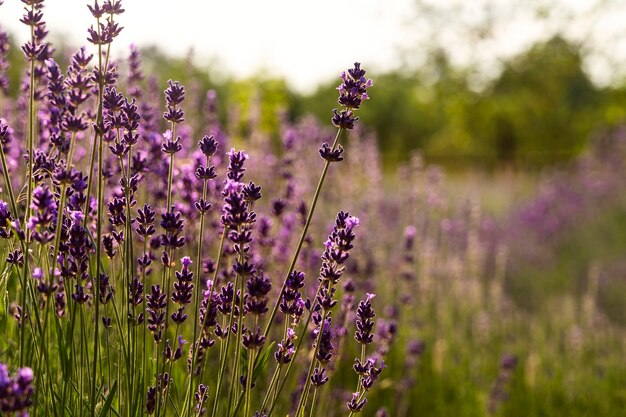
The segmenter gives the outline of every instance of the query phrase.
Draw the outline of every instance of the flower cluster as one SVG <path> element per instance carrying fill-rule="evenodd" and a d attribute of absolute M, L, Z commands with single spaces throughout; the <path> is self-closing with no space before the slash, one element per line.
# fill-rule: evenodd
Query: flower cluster
<path fill-rule="evenodd" d="M 373 85 L 372 79 L 365 79 L 366 71 L 361 68 L 361 64 L 356 62 L 353 68 L 341 73 L 341 78 L 343 81 L 337 88 L 339 95 L 338 103 L 343 107 L 340 111 L 334 108 L 332 121 L 335 126 L 341 129 L 353 129 L 354 125 L 358 118 L 353 115 L 353 110 L 358 110 L 363 102 L 368 99 L 367 89 Z"/>
<path fill-rule="evenodd" d="M 28 368 L 21 368 L 12 376 L 8 373 L 8 368 L 6 364 L 0 363 L 0 410 L 4 413 L 15 413 L 16 416 L 24 417 L 28 417 L 28 409 L 32 404 L 32 399 L 34 392 L 34 375 L 32 369 Z"/>
<path fill-rule="evenodd" d="M 281 119 L 282 153 L 250 140 L 250 153 L 231 147 L 214 91 L 203 93 L 196 84 L 187 90 L 178 80 L 161 87 L 156 77 L 144 76 L 139 48 L 131 44 L 124 63 L 113 46 L 123 28 L 119 17 L 125 12 L 120 0 L 93 0 L 88 7 L 94 20 L 86 35 L 93 52 L 83 46 L 70 55 L 53 54 L 44 20 L 44 0 L 25 0 L 23 21 L 31 35 L 21 49 L 27 60 L 17 98 L 7 80 L 9 38 L 0 31 L 0 91 L 3 101 L 0 129 L 4 202 L 0 200 L 0 238 L 6 240 L 7 313 L 18 321 L 0 320 L 0 330 L 6 330 L 15 349 L 5 349 L 9 365 L 40 363 L 37 381 L 47 393 L 59 388 L 56 396 L 33 395 L 33 372 L 27 367 L 10 376 L 7 365 L 0 365 L 0 414 L 26 416 L 31 405 L 38 415 L 104 413 L 107 406 L 164 417 L 175 410 L 182 415 L 234 415 L 270 415 L 275 406 L 284 407 L 281 391 L 302 363 L 296 356 L 309 347 L 311 361 L 302 400 L 305 409 L 309 393 L 325 384 L 341 359 L 341 344 L 354 314 L 356 285 L 347 284 L 341 316 L 333 316 L 339 279 L 344 275 L 359 219 L 340 211 L 323 249 L 319 279 L 306 283 L 305 272 L 319 268 L 321 249 L 312 244 L 319 232 L 314 213 L 330 163 L 344 160 L 343 149 L 338 143 L 341 131 L 354 128 L 355 115 L 372 84 L 358 64 L 343 74 L 338 96 L 342 111 L 334 111 L 333 123 L 340 128 L 334 145 L 323 144 L 319 152 L 326 162 L 313 202 L 306 203 L 308 165 L 316 162 L 317 154 L 304 155 L 307 139 L 326 135 L 320 125 L 303 126 Z M 374 312 L 371 303 L 359 305 L 359 342 L 371 344 Z M 204 96 L 206 114 L 184 113 L 182 106 L 187 98 L 198 109 Z M 373 380 L 372 366 L 359 374 L 363 381 Z M 254 380 L 273 370 L 269 385 Z M 197 147 L 186 148 L 200 130 Z M 42 345 L 60 354 L 49 357 Z M 255 180 L 244 179 L 249 169 Z M 253 402 L 262 397 L 260 408 Z M 164 94 L 165 108 L 159 107 Z"/>
<path fill-rule="evenodd" d="M 374 321 L 372 320 L 375 316 L 371 301 L 375 296 L 374 294 L 367 294 L 366 298 L 359 303 L 357 310 L 357 315 L 355 339 L 361 344 L 366 345 L 372 343 L 373 339 L 372 331 L 374 326 Z"/>
<path fill-rule="evenodd" d="M 359 386 L 357 392 L 353 392 L 351 400 L 347 404 L 348 409 L 353 413 L 357 413 L 361 411 L 367 402 L 367 400 L 365 396 L 367 391 L 371 388 L 384 368 L 385 366 L 384 361 L 379 362 L 372 358 L 368 358 L 364 363 L 356 359 L 353 368 L 359 376 Z"/>

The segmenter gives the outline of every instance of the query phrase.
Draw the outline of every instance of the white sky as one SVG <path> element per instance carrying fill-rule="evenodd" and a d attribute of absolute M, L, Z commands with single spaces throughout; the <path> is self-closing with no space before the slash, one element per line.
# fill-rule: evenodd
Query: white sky
<path fill-rule="evenodd" d="M 355 61 L 360 61 L 372 72 L 394 68 L 401 62 L 419 61 L 419 47 L 434 36 L 445 46 L 453 45 L 453 58 L 460 63 L 471 61 L 485 63 L 485 71 L 497 71 L 497 58 L 519 52 L 535 40 L 547 37 L 555 30 L 555 22 L 539 23 L 526 5 L 541 8 L 541 3 L 560 3 L 575 14 L 568 23 L 568 32 L 575 38 L 593 38 L 595 43 L 603 46 L 612 58 L 622 57 L 626 63 L 626 41 L 622 34 L 626 24 L 626 7 L 622 5 L 601 14 L 602 24 L 597 25 L 587 13 L 598 0 L 422 0 L 423 5 L 435 4 L 444 11 L 440 16 L 428 15 L 428 21 L 423 21 L 415 6 L 417 0 L 197 0 L 126 0 L 122 2 L 126 11 L 119 19 L 124 29 L 114 44 L 114 51 L 126 55 L 128 44 L 134 43 L 141 47 L 156 45 L 171 54 L 184 57 L 193 46 L 197 64 L 216 58 L 222 72 L 242 77 L 254 74 L 261 70 L 284 77 L 295 87 L 301 90 L 312 89 L 318 82 L 330 79 Z M 93 21 L 84 0 L 46 0 L 45 18 L 52 37 L 61 36 L 77 46 L 86 44 L 87 28 Z M 457 31 L 450 22 L 462 14 L 469 25 L 482 19 L 489 10 L 495 21 L 492 39 L 476 48 L 477 43 L 465 38 L 467 31 Z M 20 0 L 6 0 L 0 8 L 0 27 L 7 29 L 21 42 L 29 32 L 19 21 L 23 8 Z M 600 82 L 614 76 L 616 69 L 598 57 L 588 64 L 589 69 Z M 592 24 L 594 29 L 591 35 L 585 29 Z M 430 31 L 421 29 L 429 25 Z"/>

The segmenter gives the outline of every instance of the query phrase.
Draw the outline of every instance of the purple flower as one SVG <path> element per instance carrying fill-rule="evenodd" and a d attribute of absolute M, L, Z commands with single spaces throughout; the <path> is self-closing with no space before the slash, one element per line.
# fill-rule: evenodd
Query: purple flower
<path fill-rule="evenodd" d="M 227 174 L 228 178 L 234 181 L 240 182 L 243 177 L 245 170 L 243 167 L 245 160 L 249 159 L 248 155 L 244 150 L 237 151 L 232 147 L 231 150 L 226 154 L 229 158 L 229 162 Z"/>
<path fill-rule="evenodd" d="M 13 377 L 9 374 L 7 365 L 0 363 L 0 411 L 12 415 L 15 413 L 19 416 L 28 416 L 28 409 L 33 403 L 32 397 L 34 393 L 34 388 L 33 384 L 34 378 L 34 374 L 31 368 L 20 368 Z"/>
<path fill-rule="evenodd" d="M 214 155 L 218 147 L 218 143 L 215 139 L 213 135 L 207 136 L 205 135 L 198 143 L 200 149 L 205 156 L 210 157 Z"/>
<path fill-rule="evenodd" d="M 148 389 L 146 397 L 146 413 L 150 415 L 154 413 L 156 408 L 157 395 L 156 388 L 157 387 L 152 386 L 148 388 Z"/>
<path fill-rule="evenodd" d="M 337 88 L 340 94 L 338 102 L 344 108 L 340 110 L 334 109 L 333 114 L 332 121 L 335 126 L 341 129 L 353 129 L 354 125 L 358 118 L 354 116 L 352 110 L 358 110 L 363 101 L 368 99 L 367 89 L 373 85 L 372 80 L 365 78 L 365 70 L 361 69 L 360 63 L 354 63 L 354 68 L 350 69 L 346 72 L 342 72 L 340 76 L 343 82 Z"/>
<path fill-rule="evenodd" d="M 180 305 L 179 309 L 170 316 L 175 323 L 179 324 L 183 323 L 188 318 L 187 314 L 183 314 L 184 306 L 191 303 L 193 289 L 194 287 L 193 279 L 194 273 L 190 270 L 191 260 L 188 256 L 181 258 L 182 268 L 180 272 L 176 271 L 176 281 L 174 284 L 174 291 L 171 297 L 173 303 Z"/>
<path fill-rule="evenodd" d="M 165 119 L 173 123 L 182 123 L 184 120 L 184 113 L 182 109 L 178 107 L 185 99 L 185 88 L 176 81 L 168 80 L 168 88 L 164 91 L 167 105 L 167 111 L 162 115 Z"/>
<path fill-rule="evenodd" d="M 167 305 L 167 294 L 162 291 L 159 285 L 153 285 L 150 292 L 147 296 L 147 307 L 148 319 L 147 317 L 148 328 L 153 335 L 154 340 L 158 343 L 161 339 L 162 335 L 162 329 L 165 324 L 165 309 Z"/>
<path fill-rule="evenodd" d="M 372 319 L 376 316 L 372 307 L 371 300 L 375 296 L 368 293 L 365 299 L 360 302 L 357 309 L 357 314 L 355 339 L 360 343 L 365 345 L 370 344 L 373 340 L 373 332 L 374 322 Z"/>
<path fill-rule="evenodd" d="M 318 359 L 320 363 L 325 364 L 329 362 L 332 357 L 334 351 L 334 347 L 332 344 L 332 340 L 333 336 L 331 324 L 331 319 L 327 318 L 321 327 L 321 335 L 319 338 L 319 345 L 317 354 L 316 358 Z M 316 332 L 320 331 L 319 327 Z"/>

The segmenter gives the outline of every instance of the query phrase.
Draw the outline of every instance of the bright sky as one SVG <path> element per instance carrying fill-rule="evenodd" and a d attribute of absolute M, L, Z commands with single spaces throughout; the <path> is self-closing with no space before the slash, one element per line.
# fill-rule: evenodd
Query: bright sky
<path fill-rule="evenodd" d="M 546 0 L 420 0 L 421 4 L 443 6 L 444 13 L 437 19 L 436 15 L 428 15 L 428 22 L 421 21 L 427 14 L 419 13 L 415 5 L 419 0 L 222 0 L 123 0 L 125 12 L 119 19 L 124 29 L 114 44 L 114 50 L 126 56 L 128 44 L 134 43 L 141 47 L 156 45 L 171 54 L 184 57 L 193 46 L 197 64 L 216 58 L 222 72 L 240 77 L 247 76 L 262 70 L 285 77 L 296 89 L 309 90 L 319 82 L 330 79 L 355 61 L 361 61 L 371 72 L 394 68 L 402 61 L 414 61 L 425 36 L 433 36 L 432 26 L 441 45 L 453 45 L 454 58 L 461 63 L 470 60 L 491 63 L 485 69 L 494 71 L 493 58 L 514 54 L 529 45 L 533 40 L 547 36 L 554 27 L 537 21 L 525 8 L 527 4 L 551 3 Z M 52 37 L 63 36 L 69 44 L 86 45 L 87 27 L 94 22 L 83 0 L 46 0 L 45 18 Z M 457 13 L 463 14 L 465 22 L 480 21 L 486 13 L 492 14 L 497 21 L 493 28 L 497 36 L 479 48 L 473 47 L 465 32 L 457 33 L 449 24 Z M 610 54 L 626 56 L 626 43 L 623 38 L 617 43 L 614 35 L 626 26 L 626 8 L 621 6 L 616 14 L 613 10 L 604 17 L 603 30 L 593 35 L 602 43 L 610 42 Z M 23 8 L 20 0 L 6 0 L 0 8 L 0 27 L 8 29 L 21 43 L 29 32 L 19 21 Z M 571 25 L 574 37 L 588 37 L 584 30 L 592 21 L 584 17 L 591 5 L 603 0 L 554 0 L 583 15 Z M 597 61 L 589 65 L 599 78 L 613 76 L 612 69 Z M 431 32 L 420 29 L 427 23 L 431 25 Z"/>

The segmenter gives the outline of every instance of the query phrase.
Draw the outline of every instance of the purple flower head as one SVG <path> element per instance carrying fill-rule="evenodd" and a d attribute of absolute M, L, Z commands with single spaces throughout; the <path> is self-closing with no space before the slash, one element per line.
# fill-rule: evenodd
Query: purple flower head
<path fill-rule="evenodd" d="M 112 15 L 118 15 L 123 13 L 126 11 L 122 8 L 121 1 L 122 0 L 105 0 L 103 7 L 102 7 L 105 12 Z"/>
<path fill-rule="evenodd" d="M 94 18 L 98 19 L 104 15 L 105 14 L 105 10 L 99 5 L 98 0 L 94 0 L 94 4 L 93 6 L 89 5 L 87 5 L 87 7 L 91 13 Z"/>
<path fill-rule="evenodd" d="M 322 256 L 322 267 L 320 271 L 320 281 L 325 281 L 333 285 L 337 282 L 344 272 L 344 264 L 349 257 L 349 252 L 353 247 L 352 242 L 356 237 L 353 230 L 358 223 L 358 219 L 349 215 L 347 212 L 339 212 L 337 216 L 333 230 L 329 237 L 324 244 L 325 250 Z"/>
<path fill-rule="evenodd" d="M 151 209 L 150 205 L 146 203 L 143 207 L 143 209 L 138 209 L 138 215 L 136 220 L 139 225 L 136 229 L 137 233 L 141 236 L 146 237 L 153 235 L 156 231 L 154 226 L 156 211 Z"/>
<path fill-rule="evenodd" d="M 227 176 L 231 180 L 240 182 L 243 177 L 246 168 L 243 168 L 245 160 L 249 159 L 248 154 L 242 150 L 238 151 L 232 148 L 227 154 L 229 158 L 229 162 Z"/>
<path fill-rule="evenodd" d="M 70 213 L 70 217 L 72 221 L 76 224 L 82 223 L 83 219 L 84 219 L 84 215 L 82 212 L 82 211 L 77 210 L 75 211 L 71 211 Z"/>
<path fill-rule="evenodd" d="M 242 191 L 245 199 L 249 203 L 259 200 L 262 196 L 261 191 L 261 186 L 258 186 L 251 181 L 246 185 L 244 186 Z"/>
<path fill-rule="evenodd" d="M 171 298 L 174 303 L 181 305 L 178 312 L 173 314 L 172 318 L 175 322 L 180 324 L 186 320 L 187 316 L 183 314 L 183 310 L 184 306 L 190 303 L 192 298 L 192 293 L 194 286 L 193 279 L 194 273 L 188 268 L 191 264 L 191 260 L 188 256 L 181 259 L 182 267 L 181 271 L 176 271 L 176 281 L 174 284 L 174 291 Z"/>
<path fill-rule="evenodd" d="M 290 326 L 287 330 L 286 335 L 287 333 L 287 338 L 291 340 L 295 339 L 296 335 L 295 330 L 291 327 Z"/>
<path fill-rule="evenodd" d="M 37 267 L 33 269 L 33 273 L 32 274 L 33 278 L 37 280 L 41 280 L 43 277 L 43 272 L 42 268 L 38 267 Z"/>
<path fill-rule="evenodd" d="M 33 200 L 30 207 L 34 210 L 56 210 L 56 203 L 54 200 L 53 195 L 47 186 L 43 185 L 39 185 L 34 189 L 33 194 Z"/>
<path fill-rule="evenodd" d="M 356 122 L 359 118 L 355 116 L 351 110 L 344 109 L 338 110 L 333 108 L 333 114 L 332 121 L 333 125 L 339 128 L 348 130 L 353 129 Z"/>
<path fill-rule="evenodd" d="M 28 416 L 28 409 L 33 403 L 32 397 L 34 393 L 34 385 L 33 387 L 34 374 L 31 368 L 20 368 L 13 377 L 9 374 L 7 365 L 0 363 L 0 411 L 9 415 L 24 416 Z"/>
<path fill-rule="evenodd" d="M 31 203 L 31 207 L 33 210 L 32 216 L 28 219 L 27 226 L 33 233 L 32 234 L 33 239 L 43 244 L 49 242 L 53 239 L 53 235 L 47 230 L 47 226 L 56 219 L 57 205 L 53 195 L 47 185 L 38 185 L 33 192 L 33 198 Z"/>
<path fill-rule="evenodd" d="M 360 412 L 366 404 L 367 400 L 365 397 L 360 395 L 360 392 L 354 392 L 350 401 L 346 403 L 348 408 L 351 412 L 356 413 Z"/>
<path fill-rule="evenodd" d="M 160 245 L 167 248 L 176 249 L 185 245 L 186 240 L 185 236 L 179 236 L 183 231 L 184 226 L 183 225 L 182 215 L 179 211 L 175 211 L 173 205 L 170 210 L 161 215 L 161 227 L 167 232 L 160 236 Z"/>
<path fill-rule="evenodd" d="M 201 151 L 205 156 L 210 157 L 214 155 L 218 147 L 218 143 L 216 139 L 215 139 L 213 135 L 207 136 L 205 135 L 199 142 L 198 144 Z"/>
<path fill-rule="evenodd" d="M 321 333 L 317 355 L 317 359 L 323 364 L 328 363 L 331 359 L 334 351 L 334 347 L 332 343 L 333 336 L 331 324 L 331 319 L 327 318 L 322 325 L 321 328 L 316 329 L 315 333 L 321 332 Z"/>
<path fill-rule="evenodd" d="M 333 150 L 327 142 L 324 142 L 319 150 L 320 156 L 325 160 L 329 162 L 339 162 L 343 160 L 343 156 L 344 148 L 339 143 Z"/>
<path fill-rule="evenodd" d="M 502 356 L 501 361 L 501 368 L 507 370 L 512 370 L 516 368 L 518 361 L 518 360 L 517 356 L 510 354 L 506 354 Z"/>
<path fill-rule="evenodd" d="M 8 204 L 0 200 L 0 237 L 6 239 L 10 237 L 12 232 L 11 227 L 12 229 L 12 214 L 8 207 Z"/>
<path fill-rule="evenodd" d="M 327 381 L 328 383 L 329 378 L 326 374 L 326 370 L 327 369 L 323 368 L 316 367 L 313 372 L 311 376 L 311 382 L 314 386 L 318 387 L 324 385 Z"/>
<path fill-rule="evenodd" d="M 282 296 L 279 307 L 283 314 L 291 316 L 297 321 L 303 314 L 304 304 L 301 294 L 299 290 L 304 286 L 305 275 L 302 271 L 294 270 L 289 275 L 285 284 L 285 289 Z"/>
<path fill-rule="evenodd" d="M 148 319 L 147 317 L 148 328 L 153 335 L 155 342 L 160 342 L 162 335 L 162 328 L 165 323 L 165 312 L 164 310 L 167 305 L 167 294 L 162 291 L 159 285 L 153 285 L 150 292 L 146 297 L 147 301 L 147 305 Z"/>
<path fill-rule="evenodd" d="M 236 194 L 240 193 L 243 189 L 245 185 L 243 183 L 229 179 L 227 179 L 224 185 L 224 187 L 222 191 L 223 195 Z"/>
<path fill-rule="evenodd" d="M 185 98 L 185 88 L 178 83 L 180 82 L 176 81 L 168 80 L 168 88 L 164 91 L 166 100 L 168 106 L 175 106 L 183 102 Z"/>
<path fill-rule="evenodd" d="M 164 135 L 165 141 L 162 145 L 161 151 L 167 154 L 174 154 L 182 150 L 181 140 L 181 136 L 177 136 L 173 141 L 171 138 L 171 132 L 168 130 Z"/>
<path fill-rule="evenodd" d="M 178 339 L 178 346 L 173 356 L 173 360 L 177 360 L 181 358 L 183 354 L 183 347 L 187 342 L 188 341 L 184 340 L 182 335 L 179 335 L 177 339 Z"/>
<path fill-rule="evenodd" d="M 365 79 L 365 70 L 361 69 L 360 63 L 355 63 L 353 68 L 343 72 L 340 75 L 342 82 L 337 89 L 340 94 L 338 102 L 344 108 L 340 110 L 334 109 L 332 119 L 333 125 L 341 129 L 353 129 L 354 125 L 358 118 L 353 115 L 352 110 L 358 110 L 363 102 L 368 99 L 367 89 L 374 84 L 370 79 Z"/>
<path fill-rule="evenodd" d="M 181 123 L 185 120 L 183 110 L 178 106 L 185 100 L 185 91 L 184 87 L 180 85 L 178 81 L 173 82 L 172 80 L 168 80 L 169 87 L 164 91 L 167 104 L 167 111 L 162 115 L 165 119 L 173 123 Z"/>
<path fill-rule="evenodd" d="M 8 125 L 5 119 L 0 117 L 0 142 L 2 145 L 6 145 L 11 142 L 13 131 Z"/>
<path fill-rule="evenodd" d="M 368 293 L 365 299 L 360 302 L 357 309 L 357 314 L 355 339 L 362 344 L 370 344 L 373 340 L 373 331 L 374 323 L 373 319 L 375 315 L 371 302 L 375 295 Z"/>
<path fill-rule="evenodd" d="M 272 286 L 268 277 L 263 274 L 256 274 L 246 281 L 246 285 L 248 292 L 248 296 L 245 302 L 245 310 L 255 315 L 262 315 L 268 311 L 267 304 L 268 303 L 267 296 Z"/>
<path fill-rule="evenodd" d="M 355 227 L 359 226 L 360 222 L 360 221 L 357 217 L 351 216 L 350 216 L 345 220 L 346 228 L 350 230 L 351 230 Z"/>
<path fill-rule="evenodd" d="M 154 413 L 156 408 L 157 396 L 156 387 L 152 386 L 148 388 L 148 389 L 146 397 L 146 412 L 149 416 L 150 415 Z"/>

